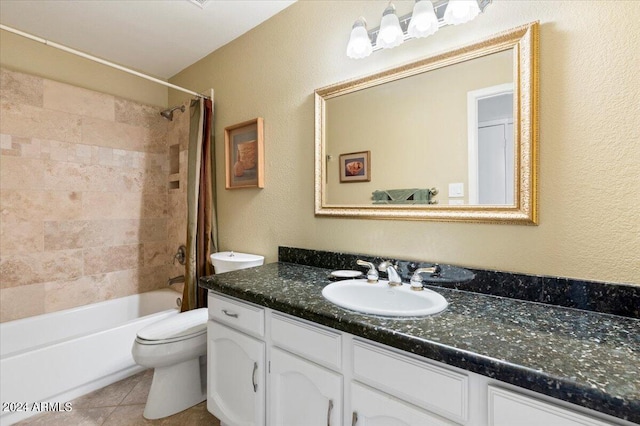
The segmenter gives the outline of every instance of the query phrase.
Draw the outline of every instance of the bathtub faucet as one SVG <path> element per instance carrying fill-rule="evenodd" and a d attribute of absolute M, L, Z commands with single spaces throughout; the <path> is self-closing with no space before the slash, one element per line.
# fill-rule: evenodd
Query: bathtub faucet
<path fill-rule="evenodd" d="M 168 278 L 167 285 L 170 286 L 177 283 L 183 283 L 185 282 L 185 278 L 184 275 L 180 275 L 169 279 Z"/>

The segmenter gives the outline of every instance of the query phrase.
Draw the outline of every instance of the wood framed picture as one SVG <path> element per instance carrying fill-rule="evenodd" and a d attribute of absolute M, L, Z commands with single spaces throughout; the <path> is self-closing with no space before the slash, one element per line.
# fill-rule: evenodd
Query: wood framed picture
<path fill-rule="evenodd" d="M 225 188 L 229 189 L 252 188 L 264 188 L 264 153 L 263 130 L 263 118 L 259 117 L 258 118 L 227 127 L 225 129 L 225 167 L 226 171 Z"/>
<path fill-rule="evenodd" d="M 339 158 L 340 176 L 340 183 L 357 182 L 367 182 L 371 180 L 370 151 L 364 151 L 352 153 L 341 154 Z"/>

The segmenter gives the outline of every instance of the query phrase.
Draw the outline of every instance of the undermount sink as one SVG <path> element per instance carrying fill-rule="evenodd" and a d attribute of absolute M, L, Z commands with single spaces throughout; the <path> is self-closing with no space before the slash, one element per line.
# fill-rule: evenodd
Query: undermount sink
<path fill-rule="evenodd" d="M 354 279 L 335 282 L 326 286 L 322 292 L 323 297 L 334 304 L 347 309 L 367 314 L 398 317 L 406 317 L 425 316 L 438 313 L 446 309 L 448 303 L 444 297 L 438 293 L 427 289 L 420 291 L 413 291 L 407 283 L 399 286 L 389 286 L 387 281 L 382 280 L 374 284 L 368 283 L 366 279 Z"/>

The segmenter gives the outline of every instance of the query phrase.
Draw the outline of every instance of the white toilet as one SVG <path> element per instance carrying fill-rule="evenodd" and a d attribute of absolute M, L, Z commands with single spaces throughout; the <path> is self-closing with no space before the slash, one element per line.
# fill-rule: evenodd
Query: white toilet
<path fill-rule="evenodd" d="M 208 316 L 207 308 L 201 308 L 178 314 L 145 327 L 138 331 L 132 350 L 133 357 L 137 364 L 149 368 L 154 368 L 154 374 L 143 416 L 148 419 L 157 419 L 175 414 L 201 402 L 206 399 L 206 364 L 202 366 L 200 358 L 206 356 L 206 324 Z"/>
<path fill-rule="evenodd" d="M 133 357 L 137 364 L 149 368 L 154 368 L 154 374 L 143 416 L 148 419 L 157 419 L 175 414 L 199 403 L 206 399 L 206 358 L 207 338 L 206 333 L 208 314 L 207 308 L 201 308 L 178 314 L 150 325 L 138 331 L 132 350 Z M 263 265 L 264 256 L 229 252 L 211 254 L 211 261 L 215 268 L 217 274 L 230 271 Z"/>
<path fill-rule="evenodd" d="M 224 252 L 218 252 L 210 255 L 210 259 L 216 274 L 226 273 L 225 272 L 259 266 L 263 265 L 264 261 L 264 257 L 260 255 L 241 253 L 235 253 L 232 251 L 228 251 Z"/>

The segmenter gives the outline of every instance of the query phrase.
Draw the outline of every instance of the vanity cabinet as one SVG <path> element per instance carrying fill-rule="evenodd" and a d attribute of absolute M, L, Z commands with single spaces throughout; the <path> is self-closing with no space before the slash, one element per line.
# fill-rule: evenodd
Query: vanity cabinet
<path fill-rule="evenodd" d="M 521 426 L 546 424 L 557 426 L 603 426 L 611 424 L 562 406 L 568 404 L 547 402 L 544 397 L 532 397 L 510 390 L 510 386 L 483 376 L 452 367 L 265 308 L 210 292 L 209 296 L 207 409 L 228 426 L 268 425 L 273 426 L 327 425 L 332 426 L 392 426 L 399 425 L 432 426 L 451 425 L 478 426 Z"/>
<path fill-rule="evenodd" d="M 341 334 L 276 312 L 270 312 L 269 317 L 268 335 L 270 343 L 269 372 L 269 419 L 271 425 L 296 426 L 302 425 L 335 426 L 342 424 L 343 379 L 340 373 L 342 340 Z"/>
<path fill-rule="evenodd" d="M 214 297 L 209 295 L 209 317 L 215 319 L 207 324 L 207 409 L 225 424 L 230 425 L 256 426 L 264 425 L 266 385 L 265 370 L 265 342 L 245 334 L 249 333 L 259 336 L 263 334 L 264 310 L 222 297 Z M 234 329 L 222 324 L 233 325 Z"/>

